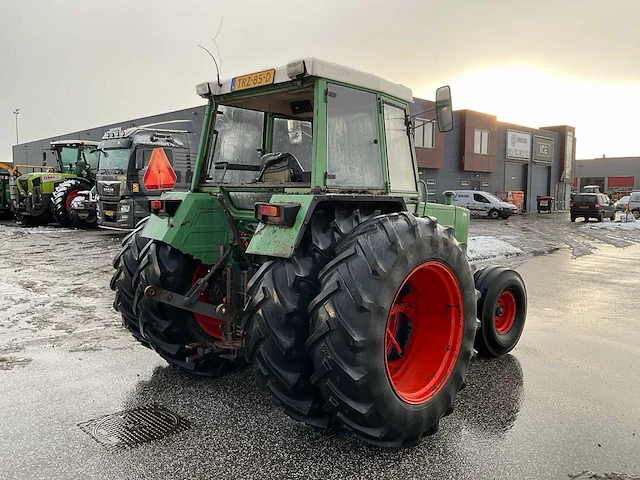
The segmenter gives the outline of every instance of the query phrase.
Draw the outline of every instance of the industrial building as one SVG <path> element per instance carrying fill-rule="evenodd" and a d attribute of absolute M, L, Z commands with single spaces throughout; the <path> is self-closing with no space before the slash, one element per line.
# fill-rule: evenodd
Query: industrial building
<path fill-rule="evenodd" d="M 445 134 L 439 133 L 434 124 L 421 122 L 419 113 L 427 110 L 434 105 L 432 102 L 416 98 L 411 106 L 412 115 L 417 115 L 415 122 L 415 147 L 420 176 L 427 184 L 429 193 L 438 202 L 443 202 L 443 192 L 452 189 L 474 189 L 492 192 L 523 191 L 525 200 L 524 210 L 535 211 L 537 195 L 552 195 L 556 198 L 555 209 L 563 209 L 568 207 L 572 184 L 576 142 L 575 129 L 570 126 L 544 127 L 540 129 L 499 122 L 495 116 L 469 110 L 461 110 L 454 112 L 455 129 Z"/>
<path fill-rule="evenodd" d="M 599 185 L 602 192 L 611 193 L 627 194 L 633 191 L 640 191 L 640 157 L 616 157 L 608 158 L 604 156 L 600 158 L 576 160 L 576 167 L 574 183 L 574 187 L 579 191 L 586 185 Z"/>
<path fill-rule="evenodd" d="M 409 109 L 413 119 L 416 154 L 420 178 L 426 182 L 430 200 L 440 202 L 444 200 L 443 191 L 455 189 L 475 189 L 493 192 L 524 191 L 524 210 L 535 211 L 537 195 L 553 195 L 556 199 L 555 208 L 564 210 L 568 205 L 572 183 L 574 179 L 573 166 L 575 155 L 575 128 L 568 126 L 546 127 L 539 129 L 499 122 L 495 116 L 469 110 L 454 111 L 455 128 L 446 134 L 440 133 L 429 119 L 434 117 L 434 101 L 415 98 Z M 107 125 L 13 146 L 13 162 L 19 164 L 41 164 L 47 158 L 50 141 L 67 139 L 100 140 L 105 132 L 114 127 L 128 127 L 173 120 L 193 120 L 199 133 L 204 117 L 204 105 L 191 108 Z"/>

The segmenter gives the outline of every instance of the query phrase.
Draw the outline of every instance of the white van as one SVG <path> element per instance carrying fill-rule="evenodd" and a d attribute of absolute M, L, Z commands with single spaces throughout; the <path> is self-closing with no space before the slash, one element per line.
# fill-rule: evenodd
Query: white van
<path fill-rule="evenodd" d="M 518 211 L 516 206 L 510 203 L 503 201 L 493 194 L 488 192 L 475 190 L 448 190 L 443 194 L 452 193 L 452 204 L 458 206 L 464 207 L 470 210 L 472 216 L 487 216 L 493 219 L 501 218 L 505 219 L 512 215 L 516 215 Z"/>
<path fill-rule="evenodd" d="M 628 211 L 632 213 L 636 219 L 640 219 L 640 192 L 633 192 L 630 197 L 628 205 Z"/>

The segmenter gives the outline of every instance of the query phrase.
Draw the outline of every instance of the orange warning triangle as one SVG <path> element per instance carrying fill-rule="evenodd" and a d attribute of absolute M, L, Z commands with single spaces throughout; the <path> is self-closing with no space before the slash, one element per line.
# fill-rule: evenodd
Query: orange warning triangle
<path fill-rule="evenodd" d="M 163 148 L 155 148 L 152 152 L 147 170 L 144 175 L 143 179 L 143 183 L 147 189 L 151 190 L 158 189 L 170 189 L 174 187 L 177 178 L 176 174 L 171 165 Z"/>

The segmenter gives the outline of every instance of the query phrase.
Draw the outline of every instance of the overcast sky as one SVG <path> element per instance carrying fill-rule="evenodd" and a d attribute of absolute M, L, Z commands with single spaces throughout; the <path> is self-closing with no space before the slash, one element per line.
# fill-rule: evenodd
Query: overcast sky
<path fill-rule="evenodd" d="M 19 131 L 22 142 L 201 104 L 194 85 L 214 77 L 213 61 L 197 46 L 198 42 L 214 50 L 212 39 L 223 17 L 223 26 L 218 38 L 224 78 L 284 64 L 295 58 L 314 56 L 375 74 L 412 88 L 415 96 L 432 98 L 436 86 L 451 84 L 455 109 L 469 108 L 496 115 L 499 119 L 532 127 L 563 124 L 576 126 L 578 158 L 601 156 L 640 156 L 638 141 L 640 123 L 640 0 L 444 0 L 170 0 L 0 0 L 0 161 L 10 158 L 15 138 L 14 108 L 20 108 Z"/>

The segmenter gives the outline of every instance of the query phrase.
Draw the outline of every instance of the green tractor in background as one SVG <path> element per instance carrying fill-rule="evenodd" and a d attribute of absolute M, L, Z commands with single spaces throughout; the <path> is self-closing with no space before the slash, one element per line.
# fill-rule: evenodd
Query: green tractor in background
<path fill-rule="evenodd" d="M 495 266 L 473 273 L 465 256 L 470 214 L 464 207 L 426 203 L 426 187 L 418 178 L 408 105 L 413 99 L 410 89 L 365 73 L 315 59 L 303 59 L 282 67 L 197 86 L 197 93 L 208 102 L 192 184 L 189 192 L 168 192 L 152 205 L 152 215 L 123 241 L 123 248 L 114 261 L 115 309 L 121 312 L 124 325 L 142 344 L 155 350 L 169 363 L 196 374 L 215 375 L 246 361 L 255 365 L 258 382 L 290 417 L 320 428 L 340 427 L 373 444 L 394 447 L 411 445 L 436 432 L 442 417 L 452 412 L 455 395 L 464 387 L 467 368 L 476 351 L 498 357 L 514 348 L 524 328 L 527 297 L 522 279 L 515 271 Z M 454 128 L 449 87 L 442 87 L 436 93 L 436 119 L 441 132 Z M 157 175 L 172 177 L 170 164 L 157 164 Z"/>
<path fill-rule="evenodd" d="M 5 219 L 12 218 L 13 215 L 11 207 L 10 180 L 11 172 L 14 166 L 0 162 L 0 219 Z"/>
<path fill-rule="evenodd" d="M 25 226 L 45 225 L 54 220 L 66 227 L 72 226 L 69 214 L 72 202 L 93 186 L 98 162 L 97 142 L 71 140 L 55 141 L 50 144 L 56 165 L 46 166 L 46 152 L 43 152 L 44 166 L 25 165 L 26 168 L 44 170 L 39 172 L 26 173 L 21 175 L 14 173 L 11 182 L 11 200 L 12 208 L 17 220 Z M 95 226 L 95 217 L 93 221 L 85 223 L 87 228 Z"/>

